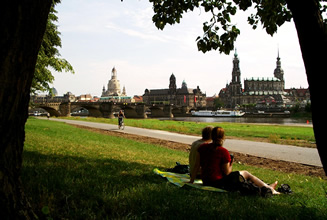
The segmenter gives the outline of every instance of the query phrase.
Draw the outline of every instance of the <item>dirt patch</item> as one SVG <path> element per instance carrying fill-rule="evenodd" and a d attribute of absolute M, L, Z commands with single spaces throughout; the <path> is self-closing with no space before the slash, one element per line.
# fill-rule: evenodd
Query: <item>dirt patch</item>
<path fill-rule="evenodd" d="M 249 137 L 240 138 L 238 137 L 228 136 L 229 139 L 233 139 L 246 140 L 260 142 L 272 143 L 276 144 L 289 145 L 301 147 L 314 148 L 316 148 L 316 143 L 305 140 L 298 140 L 286 139 L 282 139 L 278 136 L 276 136 L 272 135 L 267 138 Z"/>
<path fill-rule="evenodd" d="M 266 168 L 287 173 L 293 173 L 306 175 L 320 177 L 324 179 L 327 179 L 325 174 L 323 168 L 314 166 L 305 165 L 297 163 L 270 159 L 258 157 L 240 153 L 234 152 L 230 152 L 234 154 L 235 162 L 242 164 L 264 168 Z M 112 136 L 116 136 L 125 138 L 145 143 L 153 144 L 162 146 L 168 148 L 182 151 L 189 152 L 190 145 L 169 141 L 153 138 L 124 133 L 106 130 L 92 128 L 83 126 L 79 126 L 75 125 L 77 127 L 89 130 L 95 132 Z"/>

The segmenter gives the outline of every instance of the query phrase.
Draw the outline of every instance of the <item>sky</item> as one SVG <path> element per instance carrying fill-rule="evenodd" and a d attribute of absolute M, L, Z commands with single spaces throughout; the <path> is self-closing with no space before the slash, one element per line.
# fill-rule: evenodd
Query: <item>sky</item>
<path fill-rule="evenodd" d="M 71 91 L 74 95 L 89 94 L 96 96 L 101 96 L 103 86 L 107 87 L 108 82 L 111 77 L 111 71 L 114 66 L 117 71 L 117 76 L 122 89 L 124 85 L 128 96 L 143 95 L 145 89 L 157 89 L 168 88 L 170 75 L 175 74 L 177 87 L 181 87 L 184 79 L 189 89 L 198 87 L 209 97 L 215 95 L 230 82 L 233 64 L 234 50 L 229 55 L 221 54 L 217 51 L 211 51 L 204 54 L 197 49 L 196 38 L 203 35 L 202 24 L 211 18 L 203 9 L 196 9 L 183 15 L 180 23 L 171 26 L 167 25 L 163 31 L 157 29 L 152 21 L 153 11 L 151 3 L 146 0 L 126 0 L 122 2 L 118 0 L 65 0 L 55 7 L 59 16 L 58 28 L 61 33 L 62 47 L 59 51 L 62 57 L 68 60 L 75 70 L 75 74 L 53 72 L 55 79 L 51 86 L 55 87 L 59 96 Z M 258 77 L 273 77 L 278 50 L 281 60 L 282 69 L 284 70 L 285 88 L 308 88 L 305 70 L 294 24 L 290 22 L 283 25 L 273 37 L 267 34 L 260 26 L 254 31 L 247 23 L 247 18 L 251 12 L 238 11 L 232 19 L 232 23 L 237 25 L 241 32 L 235 44 L 240 62 L 242 85 L 245 78 Z"/>

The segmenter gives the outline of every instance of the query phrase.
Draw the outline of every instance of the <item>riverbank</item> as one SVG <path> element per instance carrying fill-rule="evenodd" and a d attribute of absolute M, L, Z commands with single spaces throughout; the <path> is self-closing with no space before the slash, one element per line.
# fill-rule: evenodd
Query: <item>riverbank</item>
<path fill-rule="evenodd" d="M 321 166 L 311 165 L 306 165 L 302 163 L 279 160 L 260 157 L 234 151 L 230 151 L 230 153 L 234 154 L 235 162 L 241 164 L 264 168 L 287 173 L 301 174 L 309 176 L 315 176 L 321 178 L 327 179 L 327 178 L 323 169 Z M 86 130 L 102 134 L 119 137 L 149 144 L 153 144 L 167 148 L 182 151 L 189 153 L 191 145 L 174 141 L 170 141 L 146 136 L 137 135 L 125 132 L 119 132 L 109 129 L 109 130 L 86 126 L 78 125 L 72 125 L 78 128 L 86 129 Z M 227 148 L 231 147 L 229 144 Z"/>
<path fill-rule="evenodd" d="M 26 122 L 26 136 L 22 175 L 22 179 L 27 197 L 31 198 L 31 205 L 41 219 L 204 219 L 217 218 L 228 219 L 232 217 L 238 219 L 250 218 L 254 216 L 260 219 L 326 219 L 326 180 L 316 177 L 287 173 L 249 166 L 242 163 L 234 163 L 233 170 L 247 170 L 265 181 L 270 183 L 276 180 L 280 183 L 288 183 L 294 192 L 292 195 L 281 195 L 268 198 L 241 196 L 236 193 L 217 193 L 185 188 L 180 189 L 153 173 L 154 168 L 164 169 L 173 167 L 176 161 L 186 164 L 188 160 L 188 153 L 181 151 L 166 148 L 154 143 L 146 143 L 121 136 L 114 136 L 78 128 L 63 123 L 44 120 L 36 120 L 32 118 Z"/>
<path fill-rule="evenodd" d="M 136 127 L 159 130 L 162 130 L 191 135 L 201 135 L 202 128 L 208 125 L 215 126 L 220 126 L 224 128 L 226 132 L 227 138 L 251 140 L 278 144 L 282 144 L 305 147 L 309 147 L 316 148 L 314 135 L 312 127 L 305 126 L 273 125 L 262 124 L 244 123 L 216 122 L 200 122 L 178 121 L 169 120 L 149 119 L 125 119 L 125 124 L 129 126 Z M 64 119 L 105 123 L 112 124 L 117 124 L 117 119 L 95 118 L 90 117 L 86 118 L 74 117 L 68 117 Z"/>

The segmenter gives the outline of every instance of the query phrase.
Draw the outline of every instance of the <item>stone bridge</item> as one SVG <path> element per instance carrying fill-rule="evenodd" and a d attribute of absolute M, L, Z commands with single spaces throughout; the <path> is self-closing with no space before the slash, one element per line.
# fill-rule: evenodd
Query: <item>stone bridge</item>
<path fill-rule="evenodd" d="M 36 103 L 34 104 L 36 108 L 41 108 L 49 112 L 51 116 L 55 116 L 57 117 L 62 116 L 67 117 L 71 116 L 72 112 L 79 110 L 83 108 L 89 110 L 89 116 L 93 117 L 97 117 L 114 118 L 114 114 L 122 110 L 127 118 L 144 118 L 151 117 L 155 118 L 160 117 L 188 116 L 191 110 L 195 110 L 185 106 L 161 105 L 146 105 L 142 103 L 124 103 L 102 102 L 45 102 L 43 103 Z"/>

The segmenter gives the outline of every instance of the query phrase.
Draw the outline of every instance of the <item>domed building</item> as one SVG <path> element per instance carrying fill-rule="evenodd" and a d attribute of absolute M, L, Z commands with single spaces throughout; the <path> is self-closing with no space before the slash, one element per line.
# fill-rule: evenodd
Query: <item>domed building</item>
<path fill-rule="evenodd" d="M 49 92 L 48 96 L 58 96 L 58 92 L 57 92 L 56 88 L 52 87 Z"/>
<path fill-rule="evenodd" d="M 121 92 L 120 86 L 120 82 L 117 78 L 117 71 L 115 67 L 114 66 L 111 72 L 111 78 L 108 82 L 106 91 L 105 86 L 103 86 L 102 94 L 100 100 L 100 101 L 105 102 L 124 102 L 124 103 L 128 102 L 128 103 L 133 101 L 131 97 L 127 96 L 125 86 L 123 87 L 123 91 Z"/>
<path fill-rule="evenodd" d="M 117 71 L 114 66 L 111 72 L 111 79 L 109 80 L 107 90 L 105 90 L 105 86 L 103 87 L 103 91 L 101 97 L 113 96 L 117 96 L 121 95 L 120 82 L 117 78 Z"/>

